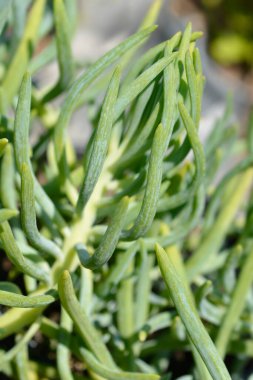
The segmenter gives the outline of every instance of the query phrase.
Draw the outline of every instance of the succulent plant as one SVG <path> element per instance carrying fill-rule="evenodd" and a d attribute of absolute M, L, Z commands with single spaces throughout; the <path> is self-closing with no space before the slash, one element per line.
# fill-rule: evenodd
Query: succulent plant
<path fill-rule="evenodd" d="M 71 51 L 71 38 L 74 28 L 75 3 L 71 1 L 53 0 L 53 11 L 44 0 L 35 0 L 27 13 L 27 3 L 15 1 L 12 6 L 12 18 L 2 11 L 2 24 L 9 20 L 2 33 L 0 109 L 1 113 L 0 138 L 0 234 L 1 260 L 0 305 L 1 373 L 11 379 L 71 379 L 148 380 L 177 378 L 182 374 L 189 378 L 222 380 L 231 378 L 223 360 L 228 353 L 234 358 L 234 364 L 229 366 L 230 375 L 242 378 L 248 358 L 252 357 L 252 299 L 248 296 L 251 291 L 253 259 L 252 242 L 252 196 L 253 130 L 250 122 L 247 139 L 240 137 L 231 119 L 231 101 L 205 141 L 199 139 L 199 127 L 204 79 L 196 41 L 203 33 L 191 31 L 191 23 L 181 32 L 140 54 L 140 49 L 156 28 L 154 24 L 162 2 L 154 1 L 137 32 L 81 71 Z M 82 152 L 77 152 L 68 134 L 74 112 L 85 105 L 93 133 Z M 54 58 L 58 61 L 59 76 L 50 89 L 41 88 L 35 76 Z M 242 159 L 221 176 L 220 168 L 239 155 Z M 39 124 L 42 131 L 34 143 L 30 143 L 30 131 Z M 25 28 L 20 35 L 15 28 L 23 24 Z M 61 95 L 63 100 L 54 102 Z M 181 366 L 179 371 L 173 363 Z"/>

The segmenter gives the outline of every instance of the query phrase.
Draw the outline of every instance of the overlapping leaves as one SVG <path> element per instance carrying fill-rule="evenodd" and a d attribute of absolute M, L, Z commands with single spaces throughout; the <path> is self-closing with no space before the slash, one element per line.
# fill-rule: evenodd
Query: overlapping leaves
<path fill-rule="evenodd" d="M 23 35 L 19 41 L 14 41 L 16 49 L 2 81 L 1 110 L 2 114 L 0 148 L 1 181 L 0 238 L 2 253 L 13 267 L 0 284 L 0 304 L 7 308 L 0 317 L 0 340 L 15 334 L 18 342 L 8 351 L 3 346 L 1 372 L 20 379 L 30 379 L 31 372 L 39 374 L 41 362 L 33 366 L 27 354 L 27 344 L 37 332 L 57 343 L 56 348 L 49 347 L 56 357 L 57 372 L 48 370 L 47 378 L 69 380 L 77 378 L 133 379 L 148 380 L 177 376 L 170 361 L 175 351 L 192 351 L 195 366 L 191 361 L 184 373 L 200 379 L 231 379 L 222 359 L 227 353 L 234 354 L 236 343 L 244 343 L 241 354 L 247 357 L 251 338 L 245 341 L 242 337 L 251 334 L 252 303 L 247 296 L 251 284 L 252 248 L 252 194 L 248 207 L 242 206 L 252 184 L 252 126 L 250 127 L 248 148 L 243 140 L 234 140 L 234 127 L 228 128 L 229 112 L 219 121 L 203 147 L 199 135 L 203 79 L 200 56 L 195 44 L 201 33 L 192 32 L 190 23 L 183 34 L 179 33 L 134 59 L 135 52 L 151 35 L 161 2 L 155 0 L 138 31 L 78 75 L 70 44 L 73 26 L 66 16 L 74 13 L 72 1 L 56 0 L 48 25 L 43 22 L 44 1 L 36 0 L 32 5 Z M 72 126 L 71 117 L 75 109 L 84 105 L 90 110 L 92 134 L 86 147 L 77 155 L 66 130 Z M 36 88 L 27 69 L 34 73 L 57 55 L 59 76 L 50 90 Z M 249 155 L 236 166 L 213 188 L 213 180 L 220 164 L 237 150 Z M 34 58 L 27 45 L 34 49 L 38 40 L 50 31 L 55 24 L 55 38 Z M 29 136 L 37 118 L 42 125 L 44 131 L 35 144 L 30 145 Z M 62 106 L 56 111 L 49 102 L 62 93 L 65 97 Z M 48 320 L 46 309 L 49 303 L 59 318 L 57 323 Z M 79 376 L 71 365 L 70 357 L 82 363 L 83 374 Z M 10 108 L 16 113 L 14 123 L 7 115 Z M 16 372 L 10 367 L 8 363 L 15 363 Z M 236 272 L 241 272 L 236 285 Z M 235 219 L 240 209 L 240 220 Z"/>

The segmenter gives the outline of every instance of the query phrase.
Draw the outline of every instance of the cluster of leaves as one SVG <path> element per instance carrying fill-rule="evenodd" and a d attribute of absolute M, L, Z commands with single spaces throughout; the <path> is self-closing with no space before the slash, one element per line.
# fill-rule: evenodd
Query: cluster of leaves
<path fill-rule="evenodd" d="M 252 355 L 252 320 L 253 304 L 250 296 L 253 264 L 252 236 L 252 192 L 253 134 L 250 126 L 247 140 L 239 138 L 235 127 L 230 123 L 231 113 L 229 102 L 224 116 L 218 120 L 203 146 L 198 135 L 204 77 L 202 73 L 200 55 L 195 43 L 202 33 L 192 31 L 190 26 L 136 58 L 135 54 L 155 29 L 153 25 L 162 3 L 158 0 L 152 4 L 138 31 L 77 75 L 78 66 L 72 55 L 70 42 L 76 5 L 72 1 L 54 0 L 53 13 L 43 0 L 34 0 L 26 20 L 25 8 L 29 2 L 13 1 L 12 20 L 4 30 L 1 54 L 2 70 L 0 105 L 1 117 L 0 238 L 2 267 L 0 289 L 0 337 L 1 341 L 0 368 L 2 375 L 12 379 L 71 379 L 148 380 L 177 378 L 222 380 L 231 378 L 222 359 L 228 354 L 234 358 L 229 370 L 234 379 L 242 379 L 248 360 Z M 86 105 L 92 129 L 92 135 L 82 154 L 78 157 L 67 133 L 73 111 Z M 56 56 L 59 68 L 59 79 L 50 90 L 38 88 L 28 71 L 34 75 Z M 218 181 L 218 168 L 225 162 L 238 155 L 244 158 Z M 32 146 L 29 142 L 29 132 L 39 123 L 44 131 Z M 49 42 L 36 55 L 31 54 L 42 39 L 50 36 Z M 60 107 L 51 102 L 60 94 L 64 94 L 64 100 Z M 15 32 L 22 23 L 25 28 L 21 34 Z M 7 10 L 0 20 L 9 16 Z"/>

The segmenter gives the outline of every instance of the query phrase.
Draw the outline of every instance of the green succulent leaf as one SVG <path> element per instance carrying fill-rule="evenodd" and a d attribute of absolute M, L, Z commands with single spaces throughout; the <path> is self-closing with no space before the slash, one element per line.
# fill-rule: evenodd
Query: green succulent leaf
<path fill-rule="evenodd" d="M 156 247 L 156 253 L 159 266 L 166 284 L 170 291 L 170 295 L 185 326 L 192 342 L 198 351 L 206 365 L 212 377 L 217 380 L 220 379 L 231 379 L 229 374 L 213 343 L 205 329 L 192 302 L 191 298 L 179 274 L 176 270 L 168 254 L 158 245 Z"/>
<path fill-rule="evenodd" d="M 8 291 L 0 290 L 0 304 L 5 306 L 23 308 L 31 308 L 44 306 L 49 304 L 55 301 L 55 297 L 51 295 L 43 295 L 29 296 L 25 296 L 20 294 L 16 294 Z"/>
<path fill-rule="evenodd" d="M 81 214 L 93 191 L 100 174 L 102 170 L 109 146 L 115 110 L 115 105 L 118 93 L 120 80 L 120 69 L 116 68 L 112 77 L 103 105 L 100 118 L 93 141 L 87 169 L 80 191 L 76 209 L 78 214 Z"/>

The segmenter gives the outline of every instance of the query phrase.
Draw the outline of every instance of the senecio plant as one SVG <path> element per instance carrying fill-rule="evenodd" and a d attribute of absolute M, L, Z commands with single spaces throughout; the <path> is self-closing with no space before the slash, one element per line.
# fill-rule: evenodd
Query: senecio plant
<path fill-rule="evenodd" d="M 158 0 L 153 3 L 137 32 L 91 64 L 76 62 L 71 51 L 71 37 L 74 31 L 76 9 L 73 1 L 55 0 L 47 4 L 44 0 L 26 1 L 13 1 L 12 5 L 8 0 L 1 8 L 1 38 L 0 141 L 0 245 L 1 251 L 0 314 L 0 379 L 34 380 L 39 379 L 88 379 L 127 380 L 190 379 L 207 380 L 250 379 L 250 361 L 253 350 L 253 300 L 252 296 L 253 262 L 252 231 L 253 214 L 252 175 L 253 153 L 253 134 L 250 126 L 247 138 L 240 138 L 231 119 L 231 105 L 229 100 L 224 114 L 216 123 L 203 145 L 198 134 L 204 82 L 199 51 L 195 46 L 202 33 L 192 31 L 189 23 L 184 31 L 144 52 L 140 49 L 157 27 L 153 26 L 162 3 Z M 92 129 L 91 137 L 81 152 L 76 152 L 67 133 L 73 124 L 72 115 L 79 108 L 85 106 Z M 41 88 L 36 74 L 55 58 L 58 63 L 59 77 L 50 88 Z M 29 135 L 39 124 L 41 132 L 31 145 Z M 229 171 L 224 169 L 224 163 L 234 161 L 234 156 L 241 158 Z"/>

